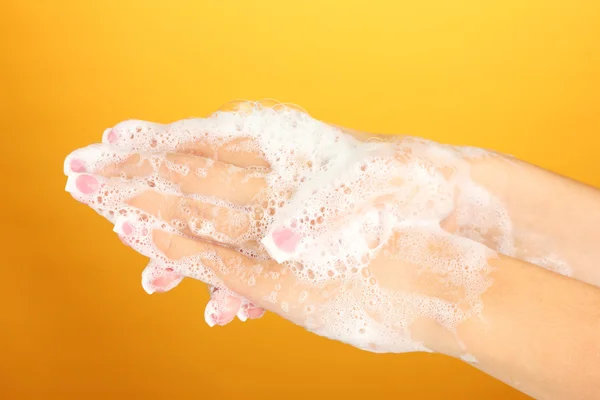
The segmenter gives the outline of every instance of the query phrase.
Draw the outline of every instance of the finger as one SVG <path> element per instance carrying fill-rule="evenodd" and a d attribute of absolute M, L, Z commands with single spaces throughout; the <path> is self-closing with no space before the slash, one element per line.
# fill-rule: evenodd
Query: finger
<path fill-rule="evenodd" d="M 235 315 L 240 321 L 245 322 L 248 318 L 253 319 L 259 318 L 266 313 L 264 309 L 257 307 L 246 299 L 233 292 L 226 288 L 220 288 L 209 286 L 210 299 L 215 302 L 224 304 L 207 304 L 207 310 L 205 313 L 205 320 L 209 326 L 213 326 L 220 321 L 226 320 L 230 321 L 231 319 L 220 316 L 215 317 L 210 315 L 216 310 L 221 309 L 225 309 L 229 306 L 225 303 L 233 304 L 233 301 L 226 299 L 230 296 L 239 299 L 241 304 Z"/>
<path fill-rule="evenodd" d="M 142 286 L 147 293 L 150 294 L 157 292 L 166 292 L 177 286 L 183 279 L 183 275 L 177 274 L 170 268 L 164 266 L 155 260 L 151 260 L 142 273 Z"/>
<path fill-rule="evenodd" d="M 135 207 L 167 222 L 183 234 L 190 237 L 205 239 L 227 245 L 234 248 L 242 250 L 249 255 L 264 258 L 268 256 L 260 243 L 266 224 L 264 219 L 266 214 L 260 206 L 245 208 L 222 205 L 216 205 L 203 200 L 183 196 L 163 194 L 154 190 L 146 190 L 126 200 L 126 205 Z"/>
<path fill-rule="evenodd" d="M 155 154 L 138 154 L 116 151 L 104 145 L 86 147 L 70 154 L 65 161 L 65 172 L 68 176 L 73 174 L 86 172 L 109 177 L 119 177 L 129 179 L 136 179 L 152 187 L 166 191 L 175 186 L 178 191 L 188 194 L 215 197 L 224 201 L 240 205 L 247 205 L 259 196 L 265 190 L 267 185 L 265 173 L 246 169 L 200 157 L 175 153 Z M 110 162 L 117 159 L 120 162 Z"/>
<path fill-rule="evenodd" d="M 76 150 L 70 153 L 65 159 L 63 169 L 65 176 L 75 173 L 94 173 L 100 171 L 105 167 L 109 165 L 123 163 L 133 155 L 134 153 L 119 149 L 110 147 L 103 144 L 94 144 Z"/>
<path fill-rule="evenodd" d="M 225 244 L 240 245 L 258 238 L 253 229 L 253 225 L 249 214 L 243 210 L 212 204 L 205 201 L 174 195 L 168 195 L 152 190 L 143 192 L 128 200 L 127 204 L 136 207 L 170 223 L 174 227 L 186 235 L 194 237 L 207 238 Z"/>
<path fill-rule="evenodd" d="M 275 266 L 270 262 L 256 260 L 245 256 L 234 250 L 209 243 L 196 240 L 159 230 L 153 230 L 153 241 L 158 249 L 170 259 L 177 260 L 198 259 L 198 254 L 202 254 L 201 258 L 203 263 L 223 282 L 222 286 L 227 287 L 232 291 L 251 300 L 266 296 L 273 291 L 277 282 L 271 277 L 270 268 Z"/>
<path fill-rule="evenodd" d="M 210 326 L 218 325 L 223 326 L 231 322 L 236 316 L 240 310 L 242 305 L 242 299 L 238 296 L 231 293 L 226 289 L 219 289 L 215 288 L 205 309 L 205 321 Z"/>
<path fill-rule="evenodd" d="M 169 124 L 160 124 L 138 120 L 131 120 L 122 122 L 104 132 L 102 142 L 119 148 L 137 152 L 156 152 L 165 151 L 186 153 L 205 157 L 242 167 L 270 167 L 257 141 L 243 130 L 247 119 L 230 113 L 229 118 L 198 118 L 182 120 Z"/>
<path fill-rule="evenodd" d="M 178 186 L 183 193 L 199 196 L 207 196 L 214 197 L 233 204 L 245 206 L 257 199 L 268 187 L 263 173 L 242 168 L 229 164 L 200 157 L 173 153 L 169 153 L 164 156 L 164 161 L 159 170 L 159 176 Z"/>
<path fill-rule="evenodd" d="M 67 181 L 66 190 L 72 193 L 73 197 L 82 203 L 86 204 L 111 221 L 124 207 L 133 206 L 167 222 L 186 235 L 205 238 L 229 245 L 240 246 L 252 254 L 258 255 L 261 251 L 258 241 L 261 236 L 264 212 L 258 207 L 250 213 L 239 207 L 212 204 L 207 201 L 180 195 L 163 194 L 142 181 L 128 180 L 117 178 L 108 179 L 101 176 L 88 174 L 71 174 Z"/>
<path fill-rule="evenodd" d="M 127 198 L 133 197 L 143 189 L 132 185 L 127 185 L 123 182 L 116 181 L 112 182 L 102 177 L 89 174 L 82 174 L 74 173 L 69 175 L 66 183 L 65 190 L 71 194 L 75 199 L 87 205 L 99 214 L 114 223 L 118 212 L 124 205 Z"/>
<path fill-rule="evenodd" d="M 207 118 L 198 118 L 182 120 L 169 124 L 161 124 L 137 120 L 124 121 L 104 131 L 102 142 L 131 151 L 164 151 L 186 153 L 205 157 L 242 167 L 269 167 L 269 163 L 266 159 L 261 145 L 257 137 L 255 112 L 262 109 L 288 109 L 307 114 L 305 111 L 294 105 L 286 105 L 270 99 L 266 99 L 258 102 L 240 101 L 233 101 L 226 104 L 216 113 Z"/>
<path fill-rule="evenodd" d="M 252 319 L 256 319 L 260 318 L 264 315 L 266 311 L 265 309 L 261 307 L 257 307 L 252 304 L 249 304 L 248 308 L 246 311 L 248 318 Z"/>
<path fill-rule="evenodd" d="M 146 256 L 155 259 L 167 268 L 171 268 L 175 273 L 194 278 L 217 287 L 225 287 L 261 306 L 265 299 L 273 291 L 275 286 L 284 275 L 278 272 L 280 268 L 271 261 L 256 260 L 246 256 L 234 250 L 209 243 L 181 236 L 175 229 L 151 216 L 135 209 L 128 209 L 126 213 L 118 217 L 114 229 L 133 249 Z M 274 277 L 272 269 L 276 270 Z M 285 274 L 286 278 L 291 275 Z"/>
<path fill-rule="evenodd" d="M 231 321 L 236 316 L 243 322 L 250 318 L 258 318 L 264 314 L 264 309 L 259 309 L 247 300 L 226 289 L 220 289 L 213 286 L 209 286 L 210 300 L 205 313 L 205 320 L 212 328 L 215 324 L 224 325 Z M 149 294 L 166 292 L 174 288 L 183 280 L 183 276 L 175 273 L 169 268 L 164 267 L 152 259 L 142 274 L 142 285 L 145 291 Z"/>
<path fill-rule="evenodd" d="M 104 132 L 103 142 L 122 149 L 137 152 L 151 152 L 164 151 L 194 154 L 242 167 L 286 167 L 292 157 L 301 159 L 305 162 L 320 162 L 336 155 L 342 145 L 354 147 L 366 138 L 375 136 L 323 123 L 312 118 L 304 111 L 295 106 L 268 100 L 260 102 L 232 102 L 207 118 L 186 119 L 165 125 L 136 120 L 122 122 Z"/>

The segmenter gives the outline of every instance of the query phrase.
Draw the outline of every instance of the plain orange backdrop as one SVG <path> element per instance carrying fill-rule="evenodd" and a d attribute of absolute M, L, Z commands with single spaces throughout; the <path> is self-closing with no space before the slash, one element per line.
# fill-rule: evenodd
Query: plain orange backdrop
<path fill-rule="evenodd" d="M 315 0 L 307 1 L 159 0 L 5 0 L 0 7 L 0 111 L 3 145 L 0 159 L 1 183 L 0 396 L 4 399 L 327 399 L 525 399 L 524 395 L 460 362 L 440 356 L 423 354 L 373 355 L 315 336 L 270 314 L 261 320 L 210 328 L 202 320 L 208 293 L 200 282 L 186 281 L 171 293 L 148 296 L 140 287 L 140 274 L 147 260 L 121 245 L 109 224 L 63 191 L 62 159 L 72 150 L 100 140 L 103 130 L 122 120 L 133 118 L 164 122 L 208 114 L 229 100 L 272 98 L 301 105 L 318 119 L 372 132 L 413 134 L 444 142 L 479 146 L 502 151 L 590 184 L 600 187 L 600 3 L 596 0 L 534 0 L 474 1 L 452 0 L 393 1 Z"/>

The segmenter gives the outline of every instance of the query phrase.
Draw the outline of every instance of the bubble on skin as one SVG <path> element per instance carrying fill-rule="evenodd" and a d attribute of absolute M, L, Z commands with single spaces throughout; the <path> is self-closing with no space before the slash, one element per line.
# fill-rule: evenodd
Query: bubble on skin
<path fill-rule="evenodd" d="M 175 219 L 171 221 L 170 224 L 179 230 L 184 230 L 187 226 L 187 224 L 183 221 Z"/>
<path fill-rule="evenodd" d="M 490 153 L 441 145 L 421 139 L 405 137 L 394 142 L 362 142 L 301 112 L 283 107 L 276 109 L 257 106 L 243 112 L 217 112 L 208 118 L 184 120 L 170 125 L 135 123 L 135 134 L 128 142 L 136 151 L 167 150 L 192 141 L 201 133 L 215 147 L 242 138 L 253 138 L 230 146 L 229 151 L 255 151 L 265 155 L 272 172 L 256 172 L 267 180 L 269 192 L 263 193 L 265 205 L 255 215 L 256 223 L 238 241 L 265 239 L 262 244 L 277 261 L 299 263 L 303 268 L 290 268 L 291 273 L 307 284 L 318 286 L 333 279 L 341 281 L 341 290 L 320 306 L 307 305 L 304 324 L 322 335 L 344 341 L 372 351 L 375 343 L 377 352 L 427 350 L 424 346 L 410 338 L 410 325 L 421 316 L 431 317 L 451 331 L 464 319 L 479 312 L 481 305 L 480 296 L 492 284 L 487 261 L 496 254 L 487 248 L 448 234 L 441 229 L 441 223 L 454 213 L 459 226 L 457 234 L 475 240 L 488 240 L 491 247 L 508 255 L 515 250 L 510 218 L 500 201 L 471 181 L 469 165 L 465 158 L 486 157 Z M 384 251 L 389 258 L 428 266 L 429 272 L 443 276 L 443 285 L 458 288 L 444 299 L 386 289 L 378 281 L 369 265 Z M 284 225 L 303 238 L 293 252 L 282 252 L 268 240 L 271 230 Z M 199 226 L 189 224 L 194 233 L 227 242 L 214 224 L 200 222 Z M 157 191 L 179 194 L 179 188 L 154 175 Z M 434 238 L 441 238 L 443 257 L 434 258 L 426 244 Z M 198 195 L 192 198 L 232 208 L 232 204 Z M 127 122 L 115 127 L 120 136 L 127 138 L 131 129 Z M 186 176 L 190 170 L 168 164 L 168 169 Z M 159 155 L 152 155 L 151 162 L 156 171 L 162 162 Z M 266 300 L 277 304 L 277 294 L 274 290 Z M 123 187 L 122 199 L 135 194 Z M 243 226 L 241 221 L 231 220 L 233 228 Z M 394 327 L 381 321 L 396 321 Z M 220 263 L 223 271 L 233 268 Z M 464 307 L 454 307 L 459 301 Z"/>
<path fill-rule="evenodd" d="M 273 304 L 277 304 L 277 293 L 278 292 L 274 291 L 267 296 L 266 296 L 264 300 Z"/>
<path fill-rule="evenodd" d="M 197 168 L 196 171 L 196 175 L 201 178 L 203 178 L 207 177 L 208 173 L 208 169 L 206 168 Z"/>
<path fill-rule="evenodd" d="M 175 163 L 169 160 L 165 160 L 165 164 L 169 171 L 175 172 L 183 176 L 187 176 L 190 172 L 190 168 L 186 165 L 185 164 Z"/>
<path fill-rule="evenodd" d="M 299 302 L 301 303 L 305 301 L 308 297 L 308 292 L 306 291 L 302 291 L 299 296 Z"/>
<path fill-rule="evenodd" d="M 536 257 L 524 257 L 525 261 L 526 261 L 532 264 L 540 266 L 544 268 L 560 274 L 567 276 L 571 276 L 572 270 L 568 264 L 558 256 L 552 253 L 545 254 L 547 255 Z"/>

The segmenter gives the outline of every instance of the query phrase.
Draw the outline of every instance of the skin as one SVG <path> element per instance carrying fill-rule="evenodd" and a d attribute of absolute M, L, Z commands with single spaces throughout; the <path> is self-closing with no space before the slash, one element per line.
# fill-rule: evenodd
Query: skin
<path fill-rule="evenodd" d="M 484 307 L 481 316 L 467 321 L 459 327 L 458 333 L 478 362 L 472 365 L 484 372 L 537 399 L 596 399 L 600 397 L 600 372 L 597 367 L 600 357 L 600 341 L 597 336 L 600 331 L 600 288 L 556 274 L 516 259 L 503 257 L 493 262 L 495 267 L 494 278 L 495 282 L 483 296 Z M 457 354 L 451 350 L 445 352 L 451 355 Z"/>
<path fill-rule="evenodd" d="M 471 355 L 478 361 L 471 364 L 486 373 L 537 399 L 597 399 L 600 395 L 600 370 L 596 367 L 600 361 L 600 342 L 597 337 L 600 330 L 600 291 L 597 287 L 569 278 L 558 275 L 533 265 L 508 257 L 502 257 L 491 262 L 495 282 L 483 296 L 484 309 L 481 315 L 464 321 L 457 329 L 458 334 Z M 266 279 L 251 288 L 239 276 L 223 274 L 215 269 L 220 278 L 232 289 L 248 298 L 255 299 L 255 303 L 277 312 L 277 305 L 263 300 L 277 284 L 282 285 L 281 298 L 293 306 L 297 291 L 313 289 L 295 280 L 290 273 L 276 280 Z M 433 351 L 459 358 L 462 353 L 453 336 L 446 330 L 431 321 L 422 321 L 413 327 L 413 335 L 420 338 Z M 205 251 L 208 244 L 157 232 L 156 239 L 165 253 L 174 258 Z M 278 312 L 284 317 L 295 323 L 303 319 L 298 314 Z M 273 271 L 281 272 L 281 265 L 269 264 L 268 268 Z M 406 276 L 390 276 L 399 280 Z M 421 288 L 418 290 L 432 290 L 432 288 Z M 399 268 L 386 268 L 393 271 Z M 311 292 L 310 296 L 319 296 Z"/>
<path fill-rule="evenodd" d="M 597 287 L 600 278 L 593 263 L 600 255 L 593 245 L 595 228 L 600 221 L 600 196 L 596 190 L 515 160 L 493 156 L 471 160 L 473 179 L 505 202 L 518 237 L 514 257 L 491 257 L 487 260 L 493 283 L 482 295 L 482 313 L 463 319 L 453 332 L 430 318 L 417 319 L 409 325 L 410 336 L 431 350 L 459 358 L 467 354 L 475 357 L 477 368 L 537 398 L 598 398 L 600 394 L 595 366 L 600 360 L 600 348 L 597 336 L 600 326 L 600 291 Z M 304 327 L 308 316 L 303 297 L 320 312 L 326 313 L 328 300 L 323 297 L 324 288 L 298 280 L 290 270 L 298 265 L 276 263 L 256 243 L 265 232 L 258 229 L 256 237 L 240 242 L 253 220 L 253 214 L 235 215 L 239 211 L 165 194 L 149 189 L 127 200 L 122 207 L 140 210 L 149 218 L 177 219 L 188 223 L 181 229 L 160 229 L 148 224 L 148 238 L 160 254 L 148 267 L 155 271 L 145 285 L 152 291 L 167 291 L 175 286 L 183 277 L 168 267 L 169 263 L 204 254 L 217 254 L 220 263 L 203 260 L 209 271 L 203 280 L 211 285 L 211 297 L 206 316 L 209 325 L 229 323 L 237 314 L 242 319 L 260 317 L 266 308 Z M 233 151 L 230 142 L 215 148 L 201 141 L 181 145 L 166 155 L 164 159 L 193 168 L 210 166 L 206 177 L 182 176 L 163 166 L 159 170 L 159 176 L 181 188 L 184 193 L 211 196 L 253 210 L 263 191 L 269 189 L 265 179 L 253 172 L 257 167 L 266 173 L 270 167 L 260 153 Z M 379 285 L 394 293 L 406 292 L 442 299 L 452 304 L 461 300 L 451 286 L 436 284 L 435 272 L 407 260 L 386 254 L 396 254 L 401 234 L 385 244 L 390 251 L 382 251 L 369 265 L 370 272 Z M 118 177 L 129 181 L 147 177 L 152 170 L 133 152 L 125 161 L 92 172 L 78 166 L 74 182 L 101 189 Z M 579 281 L 550 272 L 522 260 L 546 256 L 549 251 L 557 252 L 568 264 Z M 430 239 L 432 248 L 443 249 L 429 254 L 440 262 L 452 256 L 443 241 L 444 235 L 469 231 L 452 215 L 442 223 L 443 233 Z M 118 219 L 116 229 L 125 243 L 135 248 L 145 224 L 138 219 L 125 222 Z M 214 223 L 218 237 L 203 237 L 190 230 L 190 216 Z M 342 281 L 331 279 L 324 286 L 331 293 L 341 289 L 352 294 Z M 110 130 L 104 140 L 115 146 L 126 146 L 119 138 L 122 132 Z M 564 228 L 568 223 L 584 235 L 582 239 Z M 365 348 L 374 351 L 387 351 L 375 342 Z M 484 237 L 481 242 L 494 250 L 494 240 Z M 181 201 L 192 210 L 191 214 L 181 213 Z M 310 330 L 332 337 L 318 327 L 307 326 Z M 239 253 L 239 249 L 255 252 L 252 258 Z M 580 204 L 577 210 L 566 212 L 568 204 Z M 73 196 L 85 203 L 87 199 L 80 193 Z M 390 301 L 389 308 L 400 308 L 401 304 Z M 247 103 L 237 103 L 234 110 L 246 107 Z M 222 265 L 236 265 L 224 273 Z M 531 236 L 544 238 L 531 244 Z M 359 138 L 367 135 L 347 130 Z M 243 223 L 231 225 L 233 218 Z M 364 299 L 356 293 L 355 301 Z M 455 340 L 458 335 L 463 347 Z"/>
<path fill-rule="evenodd" d="M 600 250 L 598 243 L 600 220 L 600 191 L 595 188 L 559 175 L 522 161 L 513 159 L 508 163 L 505 157 L 472 162 L 472 172 L 474 179 L 503 202 L 509 212 L 517 240 L 516 258 L 523 259 L 527 257 L 538 258 L 548 254 L 554 254 L 570 266 L 573 278 L 600 287 L 600 269 L 598 265 Z"/>

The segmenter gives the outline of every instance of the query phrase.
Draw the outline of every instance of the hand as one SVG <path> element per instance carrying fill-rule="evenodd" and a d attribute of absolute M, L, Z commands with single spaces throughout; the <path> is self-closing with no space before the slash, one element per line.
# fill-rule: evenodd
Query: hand
<path fill-rule="evenodd" d="M 212 160 L 217 159 L 228 164 L 259 170 L 269 165 L 260 151 L 254 138 L 238 135 L 234 137 L 207 135 L 210 131 L 200 131 L 207 126 L 191 126 L 195 129 L 186 133 L 187 135 L 170 136 L 163 134 L 170 128 L 157 124 L 150 124 L 140 121 L 129 121 L 105 132 L 104 142 L 111 144 L 111 148 L 99 146 L 92 146 L 77 151 L 69 156 L 65 163 L 65 173 L 70 176 L 74 173 L 90 172 L 107 176 L 112 176 L 110 160 L 127 159 L 136 150 L 149 151 L 154 152 L 164 150 L 176 151 L 183 154 L 210 155 L 206 162 L 211 164 L 211 177 L 205 176 L 206 180 L 202 184 L 207 187 L 217 188 L 221 186 L 220 177 L 213 167 Z M 176 274 L 154 261 L 144 270 L 142 282 L 144 288 L 148 293 L 168 291 L 181 282 L 182 276 Z M 241 300 L 241 308 L 237 314 L 240 319 L 255 318 L 263 314 L 264 310 L 254 308 L 242 299 L 235 299 L 236 295 L 229 293 L 234 298 L 226 297 L 229 304 L 236 304 Z M 221 236 L 221 240 L 229 242 L 235 241 L 239 244 L 242 239 L 237 237 L 243 231 L 247 232 L 247 226 L 230 229 L 228 233 L 234 237 Z M 226 106 L 230 110 L 241 111 L 248 110 L 251 104 L 237 102 Z M 96 209 L 114 223 L 114 212 L 98 205 Z M 269 207 L 257 208 L 257 213 L 267 212 L 273 215 L 278 208 L 274 203 Z M 258 250 L 255 242 L 249 241 L 241 244 L 241 248 Z M 254 227 L 254 240 L 261 236 L 261 227 Z M 221 121 L 220 129 L 232 129 L 223 125 L 234 121 Z M 218 302 L 220 297 L 208 304 L 207 311 L 215 306 L 210 303 Z M 230 321 L 229 317 L 220 318 L 222 324 Z M 124 151 L 115 153 L 112 147 L 124 149 Z M 210 288 L 211 298 L 216 292 L 216 288 Z M 127 161 L 134 165 L 137 159 L 132 158 Z M 179 125 L 185 124 L 194 121 L 181 121 Z M 356 136 L 363 135 L 358 132 L 351 132 Z M 228 313 L 232 318 L 237 312 Z M 213 324 L 212 320 L 206 319 L 209 324 Z M 177 130 L 176 123 L 171 129 Z M 205 212 L 215 209 L 207 208 Z M 227 230 L 230 226 L 221 227 Z M 248 313 L 243 312 L 248 307 Z M 149 181 L 149 186 L 154 183 Z"/>
<path fill-rule="evenodd" d="M 115 222 L 115 229 L 126 243 L 154 260 L 156 266 L 177 278 L 190 275 L 222 290 L 231 289 L 253 304 L 273 311 L 314 332 L 374 351 L 394 352 L 435 349 L 438 341 L 430 339 L 431 325 L 452 331 L 462 320 L 478 312 L 479 298 L 490 283 L 487 259 L 496 254 L 479 243 L 451 234 L 458 227 L 462 195 L 469 186 L 468 165 L 458 150 L 407 137 L 396 143 L 364 142 L 342 130 L 318 122 L 299 112 L 285 108 L 248 108 L 233 112 L 218 113 L 206 120 L 189 120 L 165 126 L 134 121 L 121 124 L 106 133 L 107 145 L 84 149 L 69 156 L 65 167 L 70 176 L 67 188 L 75 196 Z M 207 316 L 219 322 L 219 312 L 230 312 L 237 304 L 222 305 Z"/>

